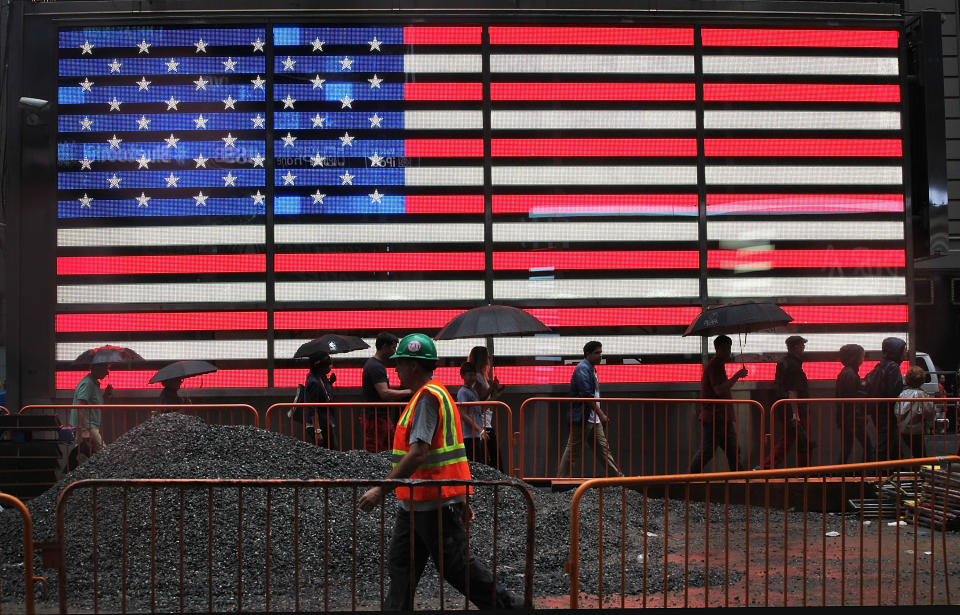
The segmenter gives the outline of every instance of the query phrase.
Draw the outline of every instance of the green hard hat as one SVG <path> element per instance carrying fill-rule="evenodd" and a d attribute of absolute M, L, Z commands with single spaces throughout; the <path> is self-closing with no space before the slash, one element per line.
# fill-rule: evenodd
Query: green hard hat
<path fill-rule="evenodd" d="M 431 338 L 424 334 L 418 333 L 406 335 L 398 343 L 397 351 L 390 358 L 394 359 L 399 358 L 409 358 L 436 361 L 438 358 L 435 344 Z"/>

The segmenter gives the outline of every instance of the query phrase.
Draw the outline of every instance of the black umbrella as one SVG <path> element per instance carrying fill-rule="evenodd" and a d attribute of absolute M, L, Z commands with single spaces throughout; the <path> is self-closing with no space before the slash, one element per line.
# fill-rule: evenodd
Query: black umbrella
<path fill-rule="evenodd" d="M 215 372 L 218 368 L 214 365 L 206 361 L 190 360 L 178 361 L 165 366 L 156 372 L 156 373 L 149 381 L 149 383 L 155 383 L 177 378 L 185 378 L 193 376 Z"/>
<path fill-rule="evenodd" d="M 105 363 L 121 363 L 135 361 L 143 361 L 144 358 L 130 348 L 108 345 L 86 350 L 78 356 L 75 362 L 81 365 L 89 365 Z"/>
<path fill-rule="evenodd" d="M 518 335 L 541 333 L 550 333 L 551 329 L 539 320 L 524 310 L 510 306 L 498 305 L 486 305 L 471 309 L 457 316 L 444 326 L 433 338 L 438 340 L 477 337 L 484 337 Z"/>
<path fill-rule="evenodd" d="M 343 335 L 329 333 L 305 343 L 299 347 L 293 358 L 300 358 L 309 357 L 321 352 L 331 354 L 342 353 L 369 348 L 369 345 L 360 338 L 355 336 Z"/>
<path fill-rule="evenodd" d="M 712 307 L 705 310 L 690 324 L 682 335 L 686 336 L 690 335 L 709 336 L 733 333 L 741 334 L 773 328 L 785 325 L 794 320 L 781 307 L 769 302 L 739 302 Z"/>

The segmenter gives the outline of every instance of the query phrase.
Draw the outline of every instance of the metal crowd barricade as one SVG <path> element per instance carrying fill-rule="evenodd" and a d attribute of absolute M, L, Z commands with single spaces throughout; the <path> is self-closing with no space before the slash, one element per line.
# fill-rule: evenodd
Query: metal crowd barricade
<path fill-rule="evenodd" d="M 389 495 L 385 504 L 367 515 L 358 510 L 358 497 L 371 486 L 388 486 L 395 489 L 471 485 L 474 492 L 467 498 L 477 512 L 477 521 L 466 529 L 465 546 L 468 557 L 478 557 L 514 596 L 522 592 L 525 608 L 532 608 L 535 511 L 531 492 L 518 481 L 311 480 L 169 479 L 107 479 L 78 481 L 66 487 L 60 495 L 55 510 L 57 532 L 59 609 L 62 614 L 72 610 L 100 612 L 278 611 L 383 610 L 386 592 L 388 535 L 387 509 L 396 510 L 396 499 Z M 455 597 L 444 598 L 442 556 L 436 577 L 429 570 L 420 587 L 431 578 L 439 594 L 421 589 L 417 605 L 432 609 L 468 607 L 469 582 L 462 603 Z M 523 550 L 522 580 L 497 560 L 512 548 Z M 525 528 L 504 526 L 501 510 L 516 510 L 526 508 Z M 440 510 L 413 513 L 434 515 L 442 526 Z"/>
<path fill-rule="evenodd" d="M 469 459 L 491 466 L 508 475 L 512 475 L 515 470 L 514 461 L 514 437 L 512 409 L 502 401 L 483 401 L 481 402 L 457 402 L 461 416 L 468 414 L 481 426 L 490 425 L 486 442 L 483 438 L 463 439 Z M 465 424 L 465 420 L 461 417 L 461 422 Z M 507 452 L 504 456 L 504 446 Z"/>
<path fill-rule="evenodd" d="M 210 424 L 227 425 L 250 425 L 259 428 L 260 422 L 258 412 L 250 404 L 102 404 L 98 406 L 91 406 L 67 404 L 41 404 L 25 406 L 20 410 L 20 414 L 49 415 L 59 416 L 61 425 L 70 425 L 69 418 L 73 408 L 78 408 L 77 419 L 77 429 L 88 429 L 93 426 L 91 410 L 98 408 L 100 412 L 99 434 L 106 446 L 126 432 L 156 415 L 174 411 L 180 413 L 199 417 Z"/>
<path fill-rule="evenodd" d="M 906 400 L 899 398 L 815 398 L 795 400 L 787 399 L 777 401 L 771 406 L 766 424 L 770 427 L 764 439 L 763 467 L 796 467 L 879 461 L 958 453 L 958 430 L 957 411 L 960 399 L 936 397 Z M 909 422 L 901 422 L 900 409 L 907 411 Z"/>
<path fill-rule="evenodd" d="M 761 434 L 765 432 L 763 406 L 753 400 L 724 400 L 641 398 L 599 398 L 595 400 L 567 397 L 536 397 L 525 400 L 521 406 L 518 419 L 518 476 L 529 481 L 615 475 L 615 469 L 628 476 L 683 473 L 688 471 L 699 450 L 704 449 L 712 452 L 712 460 L 701 455 L 695 470 L 729 468 L 729 457 L 725 454 L 733 438 L 739 441 L 739 468 L 750 468 L 760 464 Z M 574 404 L 588 404 L 592 401 L 598 402 L 609 420 L 603 424 L 605 438 L 614 464 L 605 463 L 600 454 L 603 442 L 596 429 L 591 429 L 587 413 L 580 412 L 577 421 L 570 421 L 570 410 L 576 411 Z M 559 466 L 569 458 L 569 471 Z M 726 429 L 728 420 L 733 429 Z"/>
<path fill-rule="evenodd" d="M 279 403 L 270 406 L 265 414 L 264 423 L 266 429 L 279 432 L 299 440 L 337 450 L 365 449 L 374 452 L 392 449 L 392 441 L 395 424 L 405 404 L 384 402 L 374 403 L 363 402 L 351 403 Z M 498 440 L 496 450 L 482 441 L 465 442 L 472 460 L 479 461 L 508 473 L 513 466 L 513 437 L 511 409 L 505 403 L 498 401 L 457 403 L 462 415 L 467 409 L 476 408 L 481 409 L 482 420 L 489 420 L 495 438 L 506 433 L 506 438 Z M 370 420 L 369 429 L 373 431 L 373 441 L 369 440 L 364 421 L 374 418 L 378 413 L 388 415 L 388 424 Z M 385 446 L 373 446 L 374 442 L 381 441 L 381 435 L 386 435 Z M 379 434 L 378 429 L 387 429 L 389 433 Z"/>
<path fill-rule="evenodd" d="M 359 402 L 355 403 L 279 403 L 271 405 L 267 410 L 264 421 L 265 428 L 313 444 L 337 450 L 365 449 L 375 452 L 392 449 L 393 427 L 403 408 L 403 403 L 380 402 L 376 403 Z M 369 426 L 373 438 L 367 447 L 365 421 L 378 416 L 386 418 L 387 422 L 370 420 Z"/>
<path fill-rule="evenodd" d="M 950 475 L 960 457 L 950 456 L 861 464 L 714 474 L 591 479 L 579 486 L 570 504 L 570 609 L 611 607 L 808 606 L 951 604 L 947 534 L 948 518 L 957 523 L 960 499 Z M 875 509 L 868 506 L 868 474 L 882 472 L 890 476 Z M 838 473 L 857 479 L 855 486 L 839 483 L 839 496 L 823 478 Z M 839 506 L 839 513 L 824 514 L 831 506 Z M 589 527 L 581 520 L 592 519 Z"/>
<path fill-rule="evenodd" d="M 24 607 L 26 615 L 35 615 L 34 581 L 46 582 L 44 578 L 34 576 L 33 524 L 30 513 L 22 501 L 11 495 L 0 493 L 0 505 L 4 508 L 16 509 L 22 517 L 23 539 L 23 575 L 24 591 L 23 595 Z M 2 591 L 2 576 L 0 576 L 0 613 L 2 613 L 2 606 L 4 599 L 4 595 Z M 0 547 L 0 566 L 2 566 L 2 554 L 4 550 Z"/>

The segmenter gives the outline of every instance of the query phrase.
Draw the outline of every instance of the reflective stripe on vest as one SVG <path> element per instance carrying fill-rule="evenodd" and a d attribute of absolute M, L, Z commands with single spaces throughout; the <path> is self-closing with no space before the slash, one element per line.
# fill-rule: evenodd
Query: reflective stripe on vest
<path fill-rule="evenodd" d="M 437 427 L 425 460 L 411 476 L 411 478 L 429 480 L 452 479 L 470 480 L 470 473 L 463 441 L 458 407 L 444 386 L 437 380 L 431 380 L 416 393 L 408 403 L 400 417 L 394 436 L 393 461 L 394 467 L 410 451 L 409 432 L 414 410 L 421 396 L 425 393 L 430 394 L 437 398 L 440 410 Z M 413 500 L 428 500 L 443 499 L 472 492 L 472 488 L 465 486 L 444 486 L 438 491 L 437 487 L 414 487 L 413 492 Z M 400 499 L 410 499 L 410 490 L 406 488 L 399 488 L 396 495 Z"/>

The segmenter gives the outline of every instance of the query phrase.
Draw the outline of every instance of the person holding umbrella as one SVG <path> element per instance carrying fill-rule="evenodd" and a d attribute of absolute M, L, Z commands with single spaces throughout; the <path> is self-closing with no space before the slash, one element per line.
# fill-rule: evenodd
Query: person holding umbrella
<path fill-rule="evenodd" d="M 101 389 L 100 383 L 109 373 L 110 364 L 105 362 L 92 363 L 89 373 L 77 383 L 68 420 L 69 425 L 77 427 L 77 446 L 72 450 L 68 459 L 68 469 L 73 469 L 81 463 L 80 454 L 86 459 L 105 447 L 101 431 L 101 408 L 98 406 L 113 396 L 113 386 L 108 384 L 105 389 Z"/>
<path fill-rule="evenodd" d="M 332 363 L 329 353 L 319 351 L 309 357 L 310 367 L 304 386 L 303 402 L 326 403 L 332 403 L 334 398 L 333 391 L 333 385 L 336 380 L 336 375 L 331 373 Z M 306 407 L 303 412 L 306 441 L 332 449 L 339 449 L 338 440 L 335 431 L 336 423 L 327 408 Z"/>
<path fill-rule="evenodd" d="M 148 383 L 163 383 L 163 388 L 159 397 L 160 404 L 164 406 L 175 406 L 193 403 L 189 398 L 181 396 L 179 392 L 184 378 L 211 373 L 217 371 L 217 367 L 209 362 L 196 360 L 185 360 L 169 364 L 158 370 Z M 159 414 L 175 411 L 174 409 L 165 407 L 153 412 Z"/>
<path fill-rule="evenodd" d="M 716 448 L 723 448 L 728 462 L 728 471 L 739 471 L 739 451 L 737 426 L 732 406 L 724 404 L 704 404 L 700 412 L 701 432 L 701 447 L 692 460 L 688 473 L 700 473 L 713 457 Z M 747 376 L 747 370 L 743 366 L 731 377 L 727 377 L 725 366 L 731 359 L 732 338 L 725 335 L 719 335 L 714 339 L 715 357 L 708 362 L 701 379 L 701 399 L 732 399 L 731 388 L 741 379 Z"/>
<path fill-rule="evenodd" d="M 491 401 L 497 399 L 505 387 L 492 375 L 491 357 L 487 348 L 483 346 L 475 346 L 469 351 L 468 362 L 475 367 L 476 378 L 473 387 L 479 401 Z M 493 410 L 485 407 L 483 428 L 487 433 L 485 454 L 490 458 L 483 463 L 502 471 L 501 459 L 495 431 L 493 424 Z"/>

